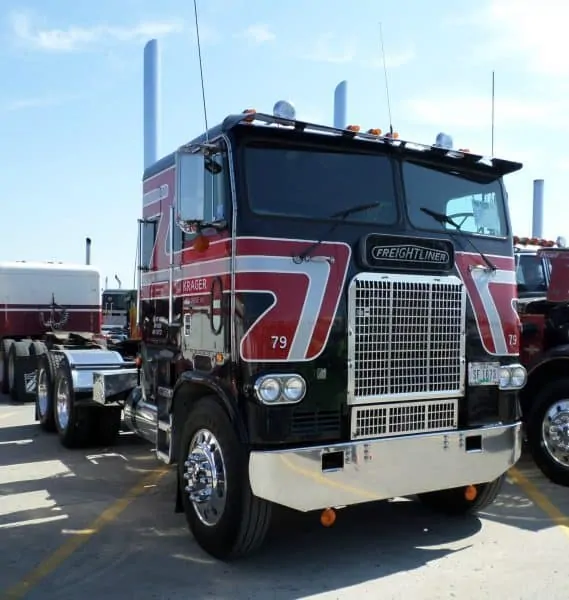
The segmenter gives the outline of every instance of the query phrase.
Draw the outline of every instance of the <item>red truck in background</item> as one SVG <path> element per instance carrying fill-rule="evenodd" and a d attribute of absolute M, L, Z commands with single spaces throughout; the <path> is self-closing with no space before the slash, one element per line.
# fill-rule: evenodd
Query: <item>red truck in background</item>
<path fill-rule="evenodd" d="M 538 467 L 552 482 L 569 487 L 569 251 L 560 240 L 555 241 L 531 238 L 514 238 L 518 289 L 518 309 L 522 326 L 520 357 L 528 373 L 528 380 L 524 389 L 519 392 L 527 441 L 532 455 Z"/>

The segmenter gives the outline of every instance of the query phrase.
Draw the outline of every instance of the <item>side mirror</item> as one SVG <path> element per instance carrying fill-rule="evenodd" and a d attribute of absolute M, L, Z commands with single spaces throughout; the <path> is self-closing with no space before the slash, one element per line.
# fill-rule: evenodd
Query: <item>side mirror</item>
<path fill-rule="evenodd" d="M 206 221 L 212 216 L 207 214 L 205 198 L 205 160 L 203 154 L 199 153 L 190 153 L 179 151 L 176 154 L 176 194 L 177 214 L 179 221 L 186 222 L 199 222 Z"/>

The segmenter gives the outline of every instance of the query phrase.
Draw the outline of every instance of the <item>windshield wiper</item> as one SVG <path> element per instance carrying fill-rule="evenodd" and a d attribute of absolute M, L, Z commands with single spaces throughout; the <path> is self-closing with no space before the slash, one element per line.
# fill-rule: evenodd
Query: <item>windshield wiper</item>
<path fill-rule="evenodd" d="M 459 232 L 464 233 L 459 225 L 450 217 L 442 213 L 430 209 L 426 207 L 420 207 L 420 210 L 438 222 L 442 225 L 446 223 L 451 225 Z M 464 239 L 466 239 L 475 251 L 484 261 L 490 270 L 495 271 L 497 270 L 496 266 L 486 257 L 484 253 L 477 248 L 469 237 L 464 236 Z M 452 231 L 448 233 L 452 235 Z"/>
<path fill-rule="evenodd" d="M 309 253 L 321 244 L 325 238 L 329 236 L 344 219 L 350 215 L 359 212 L 372 208 L 378 207 L 382 206 L 380 202 L 376 202 L 370 203 L 356 205 L 329 215 L 328 218 L 337 219 L 324 235 L 324 237 L 313 243 L 305 250 L 301 253 L 293 258 L 295 262 L 299 263 L 306 259 Z"/>

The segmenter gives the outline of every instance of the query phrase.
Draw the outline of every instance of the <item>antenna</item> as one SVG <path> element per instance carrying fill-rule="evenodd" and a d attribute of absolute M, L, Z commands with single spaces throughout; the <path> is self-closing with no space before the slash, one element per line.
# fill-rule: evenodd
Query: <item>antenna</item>
<path fill-rule="evenodd" d="M 385 86 L 387 103 L 389 123 L 390 125 L 390 133 L 393 134 L 393 129 L 390 99 L 389 91 L 387 70 L 385 53 L 384 48 L 383 33 L 382 28 L 382 24 L 380 21 L 379 25 L 380 33 L 380 40 L 384 73 Z"/>
<path fill-rule="evenodd" d="M 492 75 L 491 98 L 491 156 L 494 157 L 494 142 L 495 120 L 495 73 L 496 72 L 492 71 Z"/>
<path fill-rule="evenodd" d="M 199 60 L 200 74 L 202 96 L 205 128 L 205 134 L 206 144 L 208 141 L 208 125 L 207 112 L 204 80 L 203 67 L 199 29 L 199 22 L 197 4 L 197 0 L 193 0 L 194 7 L 195 21 L 195 25 L 197 41 L 198 56 Z"/>

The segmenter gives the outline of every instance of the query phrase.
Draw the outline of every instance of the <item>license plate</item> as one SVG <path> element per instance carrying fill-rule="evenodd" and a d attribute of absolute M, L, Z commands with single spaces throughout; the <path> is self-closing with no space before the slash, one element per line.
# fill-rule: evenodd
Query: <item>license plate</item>
<path fill-rule="evenodd" d="M 498 363 L 481 362 L 477 363 L 469 363 L 468 368 L 468 377 L 469 385 L 475 386 L 492 385 L 497 385 L 499 382 L 499 370 L 500 364 Z"/>

